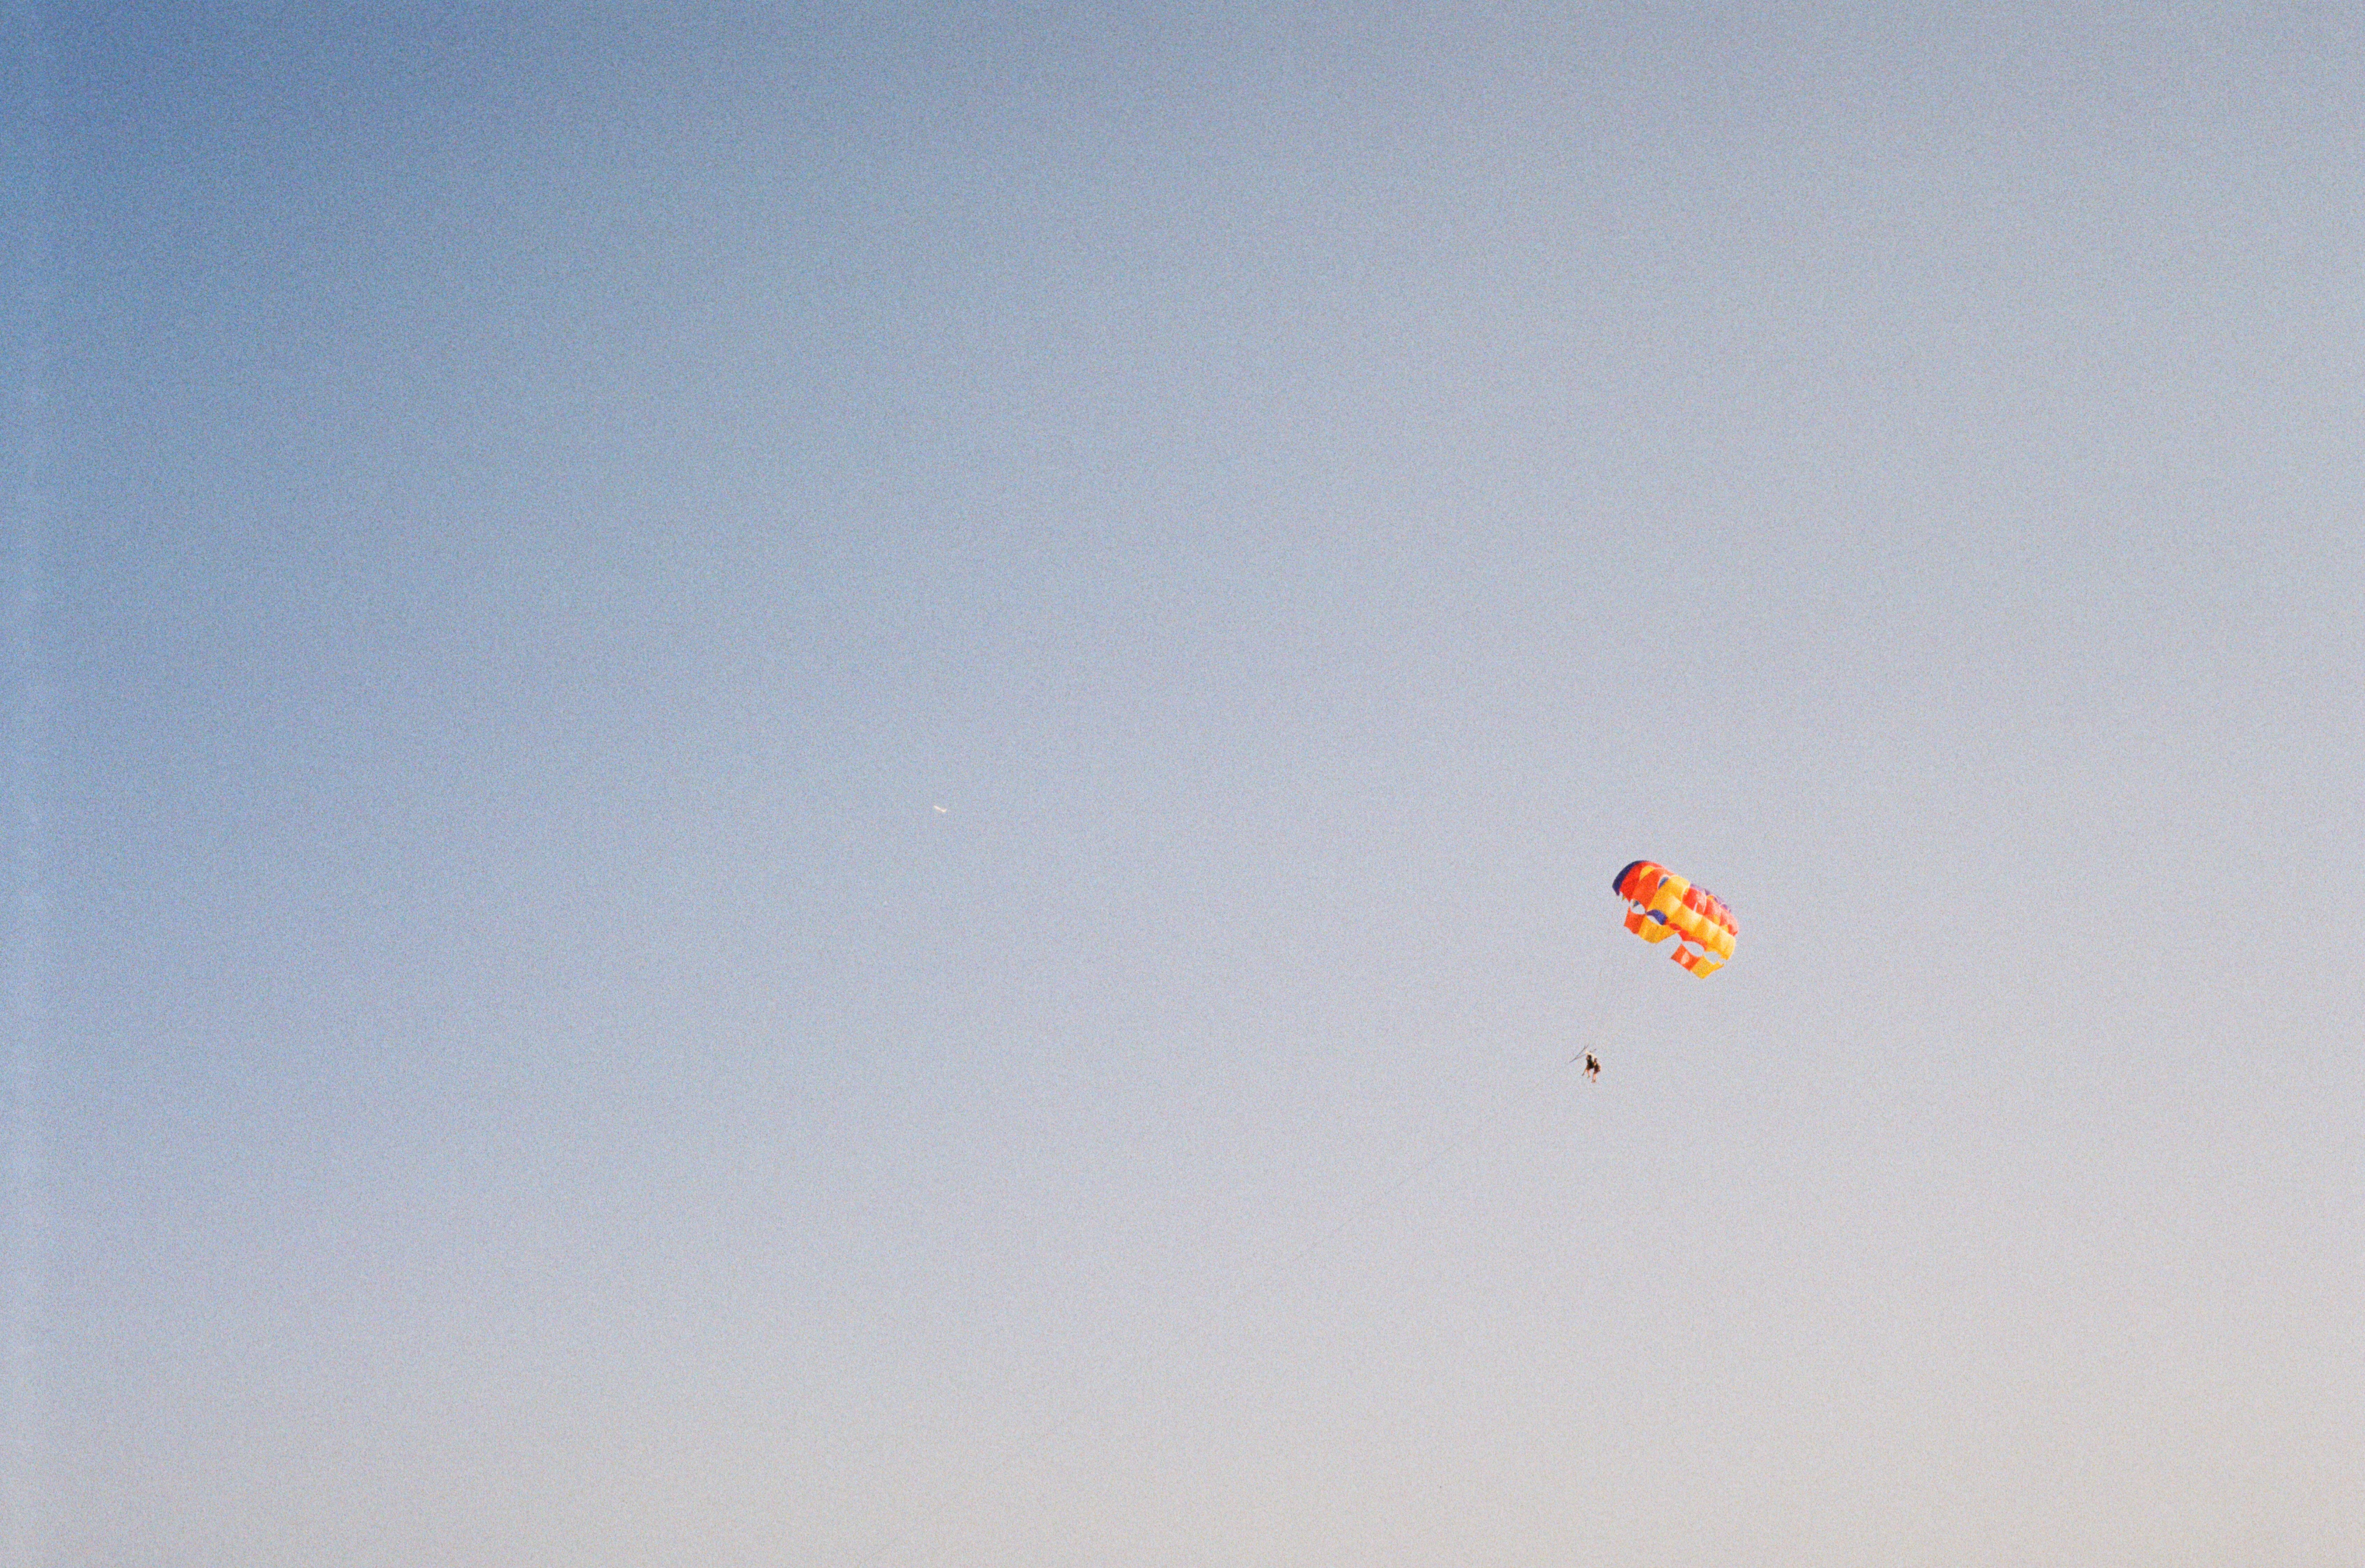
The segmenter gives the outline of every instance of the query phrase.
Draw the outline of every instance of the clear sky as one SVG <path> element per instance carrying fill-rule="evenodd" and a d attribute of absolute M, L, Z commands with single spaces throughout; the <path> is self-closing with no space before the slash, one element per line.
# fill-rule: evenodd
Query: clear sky
<path fill-rule="evenodd" d="M 270 1565 L 1306 1564 L 2352 1565 L 2365 1559 L 2365 23 L 2339 6 L 1129 5 L 49 6 L 48 405 L 56 497 L 39 650 L 50 683 L 48 1025 L 39 1072 L 38 1449 L 34 1563 Z M 1737 912 L 1737 961 L 1700 982 L 1618 931 L 1610 875 L 1642 856 L 1691 875 Z"/>

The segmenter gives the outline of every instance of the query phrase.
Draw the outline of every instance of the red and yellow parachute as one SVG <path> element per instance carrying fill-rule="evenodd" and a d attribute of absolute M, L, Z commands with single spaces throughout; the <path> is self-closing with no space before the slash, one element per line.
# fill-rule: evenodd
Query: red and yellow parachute
<path fill-rule="evenodd" d="M 1626 928 L 1653 944 L 1674 935 L 1680 939 L 1670 958 L 1698 978 L 1711 974 L 1732 957 L 1738 930 L 1729 908 L 1719 899 L 1654 862 L 1638 859 L 1619 872 L 1612 890 L 1631 905 L 1624 917 Z"/>

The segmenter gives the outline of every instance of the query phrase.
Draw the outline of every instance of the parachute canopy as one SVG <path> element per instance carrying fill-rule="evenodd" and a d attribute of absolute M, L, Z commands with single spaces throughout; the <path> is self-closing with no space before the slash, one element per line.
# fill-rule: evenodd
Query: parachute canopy
<path fill-rule="evenodd" d="M 1613 890 L 1630 904 L 1623 920 L 1628 930 L 1654 944 L 1673 935 L 1679 939 L 1670 957 L 1697 977 L 1706 978 L 1732 958 L 1738 928 L 1728 907 L 1719 899 L 1654 862 L 1638 859 L 1620 871 L 1613 881 Z"/>

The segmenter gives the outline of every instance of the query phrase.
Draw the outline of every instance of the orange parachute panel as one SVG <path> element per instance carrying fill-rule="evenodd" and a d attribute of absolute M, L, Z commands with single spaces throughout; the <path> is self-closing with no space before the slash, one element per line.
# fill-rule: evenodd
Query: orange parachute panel
<path fill-rule="evenodd" d="M 1738 932 L 1730 909 L 1719 899 L 1654 862 L 1640 860 L 1629 864 L 1613 880 L 1613 890 L 1630 905 L 1623 920 L 1627 929 L 1654 945 L 1675 935 L 1679 940 L 1669 957 L 1697 977 L 1705 978 L 1732 958 Z"/>

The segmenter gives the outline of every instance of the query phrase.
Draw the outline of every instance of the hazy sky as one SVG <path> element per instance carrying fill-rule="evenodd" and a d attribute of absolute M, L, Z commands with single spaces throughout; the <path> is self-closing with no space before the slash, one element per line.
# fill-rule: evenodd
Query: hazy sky
<path fill-rule="evenodd" d="M 2337 6 L 48 6 L 47 378 L 56 503 L 45 582 L 50 1018 L 38 1080 L 39 1264 L 34 1562 L 139 1565 L 1329 1564 L 2355 1565 L 2365 1555 L 2365 964 L 2347 923 L 2365 900 L 2365 20 Z M 1659 858 L 1730 902 L 1739 957 L 1703 983 L 1617 930 L 1613 872 Z"/>

